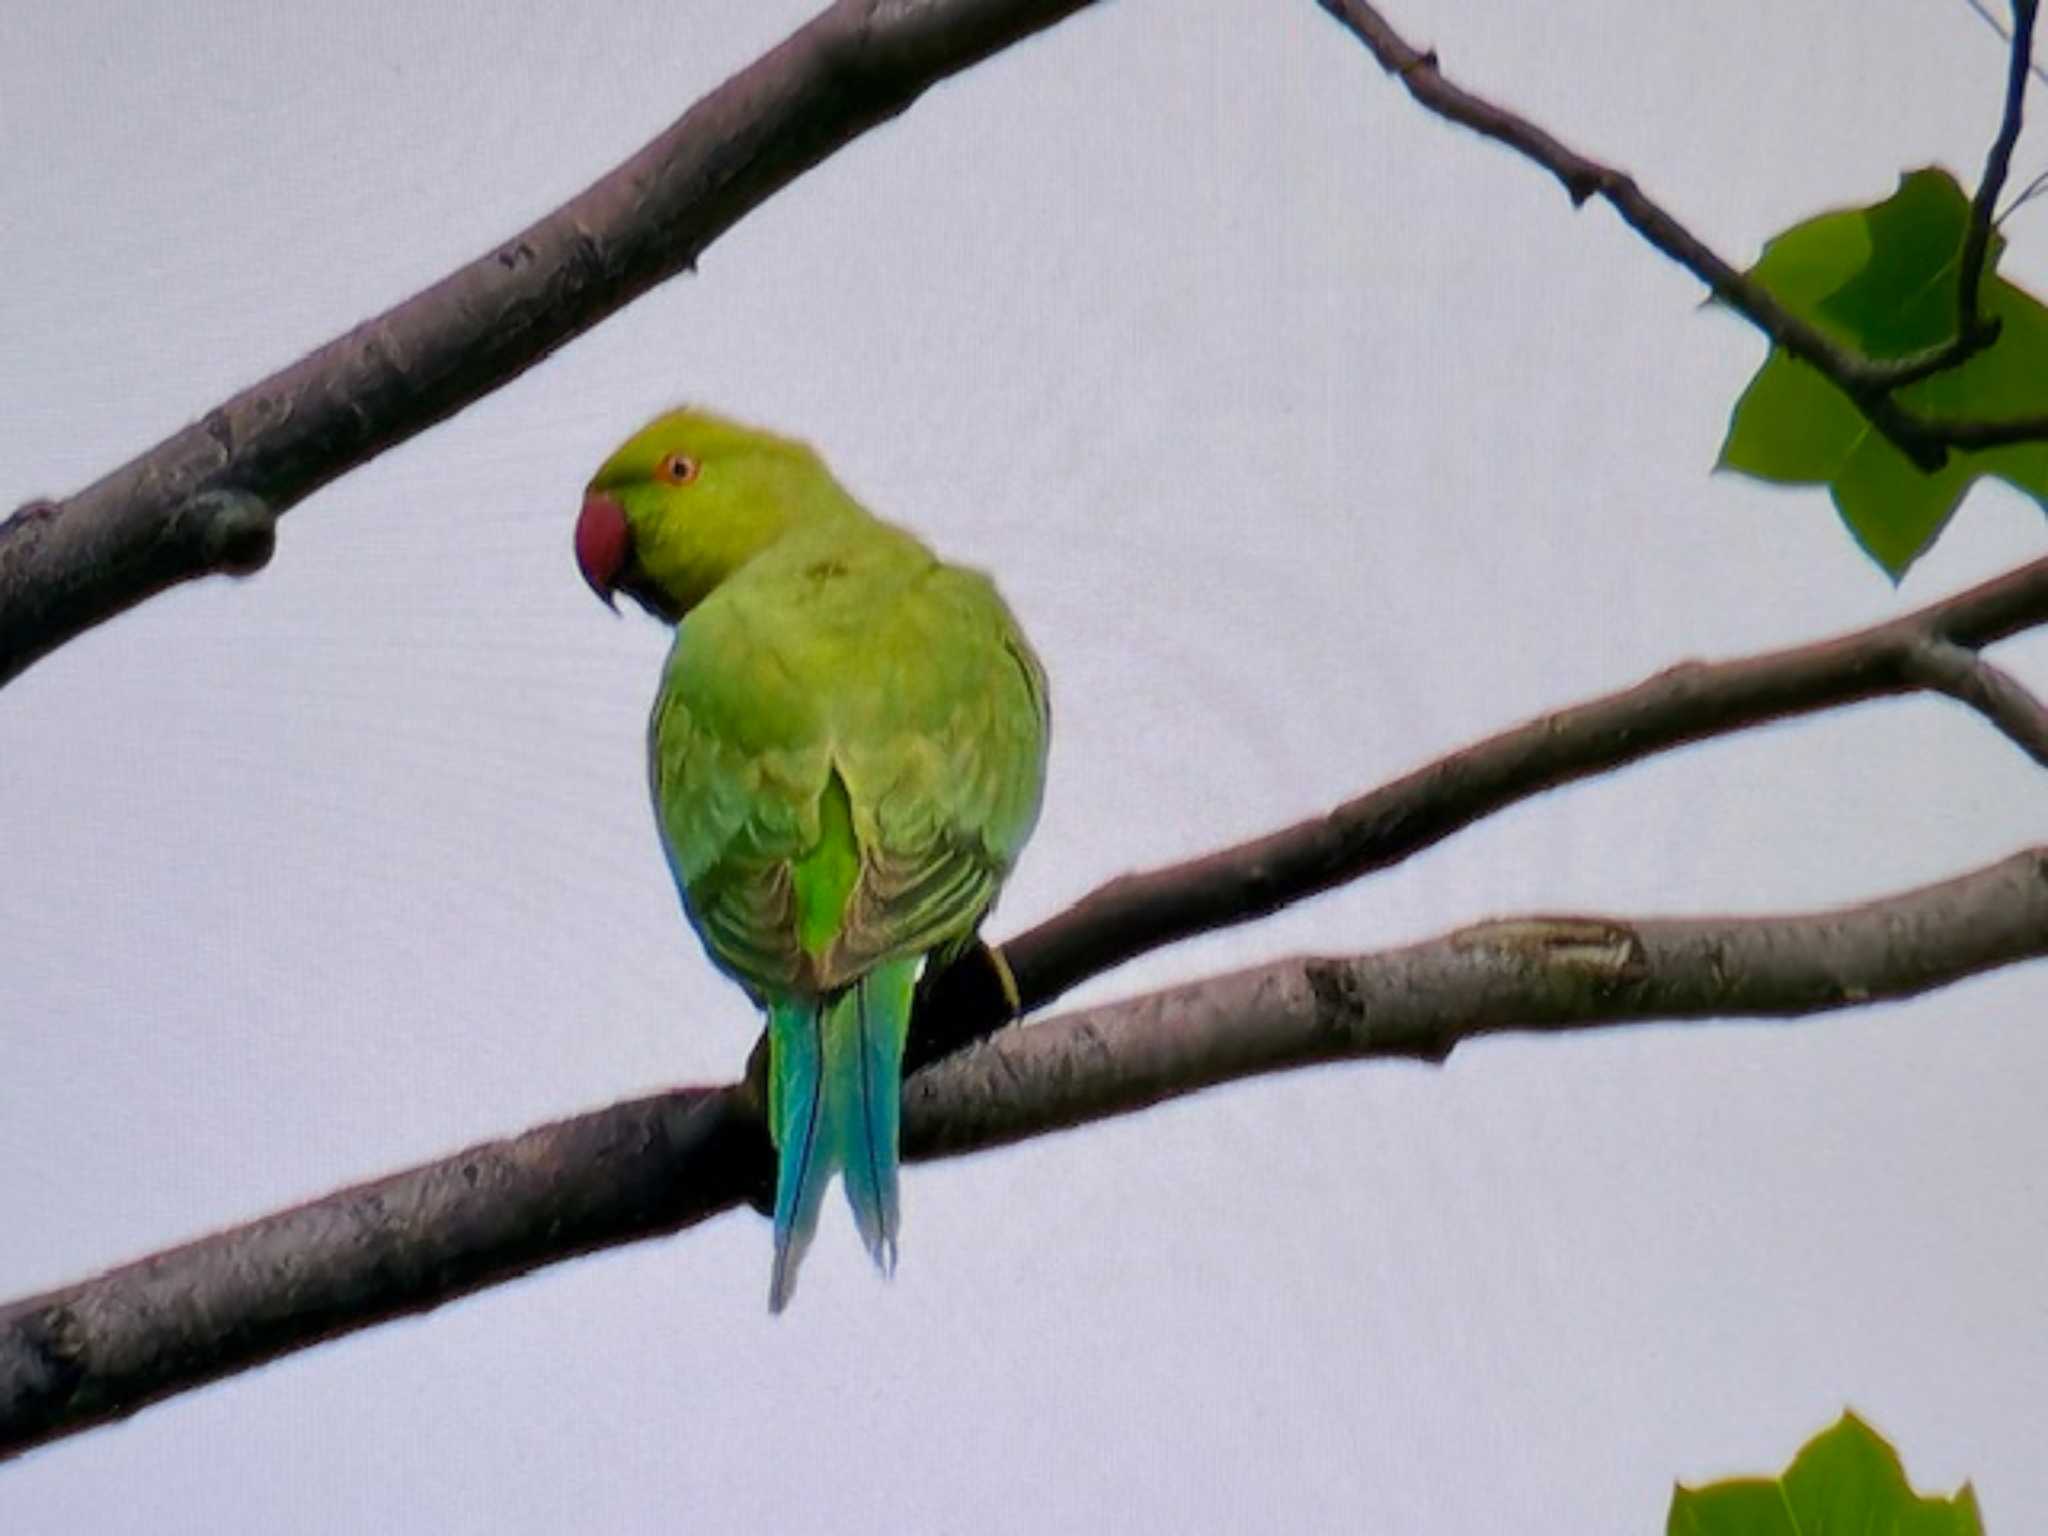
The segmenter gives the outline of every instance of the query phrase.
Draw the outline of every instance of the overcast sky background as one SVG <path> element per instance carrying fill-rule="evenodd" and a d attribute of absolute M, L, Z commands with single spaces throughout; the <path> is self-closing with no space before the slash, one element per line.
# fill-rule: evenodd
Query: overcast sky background
<path fill-rule="evenodd" d="M 1709 474 L 1726 411 L 1764 345 L 1600 208 L 1577 214 L 1546 175 L 1418 110 L 1309 0 L 1126 1 L 1082 16 L 945 86 L 748 217 L 701 264 L 517 382 L 292 511 L 269 571 L 179 589 L 67 647 L 0 692 L 0 1297 L 47 1288 L 210 1229 L 544 1120 L 739 1068 L 756 1025 L 683 925 L 647 812 L 640 740 L 666 636 L 591 601 L 568 551 L 581 484 L 620 436 L 685 398 L 808 436 L 870 504 L 998 576 L 1054 679 L 1055 743 L 1045 817 L 990 931 L 1015 932 L 1114 875 L 1273 829 L 1505 725 L 1699 656 L 1791 643 L 1884 618 L 2041 553 L 2040 509 L 1985 488 L 1899 592 L 1852 547 L 1825 499 Z M 751 1214 L 576 1262 L 242 1376 L 0 1468 L 0 1528 L 12 1532 L 673 1530 L 1660 1531 L 1671 1481 L 1774 1469 L 1849 1403 L 1897 1440 L 1922 1487 L 1975 1479 L 1992 1531 L 2019 1532 L 2048 1505 L 2039 1395 L 2048 1374 L 2048 968 L 1801 1026 L 1718 1025 L 1467 1046 L 1442 1067 L 1360 1064 L 1235 1085 L 1110 1124 L 908 1173 L 901 1271 L 877 1282 L 835 1197 L 791 1312 L 767 1317 L 768 1227 Z M 74 490 L 249 382 L 505 237 L 610 166 L 805 17 L 811 2 L 9 4 L 0 99 L 0 506 Z M 1769 911 L 1852 901 L 1974 867 L 2048 836 L 2040 772 L 1973 715 L 1934 701 L 1883 704 L 1702 747 L 1520 807 L 1382 877 L 1103 977 L 1078 1002 L 1307 949 L 1358 952 L 1518 910 Z M 1391 17 L 1462 80 L 1622 165 L 1732 259 L 1803 215 L 1886 196 L 1901 169 L 1940 161 L 1972 185 L 1995 120 L 2004 49 L 1960 0 L 1539 7 L 1398 0 Z M 2006 272 L 2048 292 L 2048 204 L 2016 217 Z M 2048 641 L 1999 658 L 2048 689 Z M 2016 180 L 2048 164 L 2048 126 L 2022 142 Z"/>

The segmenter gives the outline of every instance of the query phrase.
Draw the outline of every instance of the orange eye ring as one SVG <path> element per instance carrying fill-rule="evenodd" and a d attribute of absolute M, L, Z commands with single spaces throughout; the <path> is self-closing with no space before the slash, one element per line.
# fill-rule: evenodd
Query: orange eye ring
<path fill-rule="evenodd" d="M 681 453 L 671 453 L 663 457 L 655 466 L 655 477 L 665 483 L 678 486 L 690 484 L 698 477 L 700 466 L 697 460 Z"/>

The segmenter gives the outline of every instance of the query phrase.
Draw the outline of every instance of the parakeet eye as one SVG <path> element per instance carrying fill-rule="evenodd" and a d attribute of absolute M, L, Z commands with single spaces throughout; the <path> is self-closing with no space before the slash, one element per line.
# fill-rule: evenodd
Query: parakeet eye
<path fill-rule="evenodd" d="M 657 464 L 655 472 L 657 478 L 672 485 L 687 485 L 697 478 L 699 471 L 699 461 L 679 453 L 673 453 L 663 457 Z"/>

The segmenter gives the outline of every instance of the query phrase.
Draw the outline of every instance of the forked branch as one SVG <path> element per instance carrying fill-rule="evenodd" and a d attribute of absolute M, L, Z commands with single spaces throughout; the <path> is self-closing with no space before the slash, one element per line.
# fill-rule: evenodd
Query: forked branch
<path fill-rule="evenodd" d="M 1896 391 L 1965 362 L 1995 341 L 1999 327 L 1979 313 L 1979 294 L 1989 254 L 1993 210 L 2021 127 L 2037 0 L 2017 0 L 2002 120 L 1972 207 L 1963 253 L 1957 331 L 1949 341 L 1911 357 L 1870 358 L 1844 346 L 1779 303 L 1768 291 L 1722 258 L 1641 189 L 1630 175 L 1571 149 L 1538 125 L 1453 83 L 1444 75 L 1434 52 L 1413 47 L 1366 0 L 1317 0 L 1319 4 L 1367 47 L 1377 61 L 1427 109 L 1509 147 L 1557 176 L 1576 205 L 1601 197 L 1651 245 L 1698 277 L 1715 294 L 1785 350 L 1827 376 L 1882 434 L 1923 471 L 1939 471 L 1952 449 L 1974 450 L 2048 438 L 2048 413 L 1990 420 L 1930 416 L 1898 402 Z"/>

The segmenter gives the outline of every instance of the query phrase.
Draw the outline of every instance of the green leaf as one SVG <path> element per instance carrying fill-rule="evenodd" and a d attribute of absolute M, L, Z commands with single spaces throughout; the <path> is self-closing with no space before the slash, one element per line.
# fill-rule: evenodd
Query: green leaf
<path fill-rule="evenodd" d="M 1676 1488 L 1667 1523 L 1667 1536 L 1862 1536 L 1869 1532 L 1891 1536 L 1984 1536 L 1973 1490 L 1967 1483 L 1951 1498 L 1917 1496 L 1908 1483 L 1896 1452 L 1874 1429 L 1850 1412 L 1833 1426 L 1808 1442 L 1779 1480 L 1738 1479 L 1697 1488 Z"/>
<path fill-rule="evenodd" d="M 1858 543 L 1897 581 L 1945 527 L 1966 491 L 1982 475 L 2004 479 L 2048 508 L 2048 442 L 1951 455 L 1943 470 L 1927 475 L 1883 438 L 1824 376 L 1775 347 L 1735 407 L 1717 465 L 1776 483 L 1827 485 L 1843 520 Z M 1941 344 L 1952 336 L 1970 201 L 1948 172 L 1931 167 L 1905 175 L 1893 197 L 1872 207 L 1828 213 L 1794 226 L 1768 243 L 1750 274 L 1784 305 L 1837 339 L 1873 358 L 1898 357 Z M 1998 341 L 1967 363 L 1898 392 L 1899 403 L 1933 417 L 1992 419 L 2048 411 L 2048 307 L 1988 270 L 1980 300 L 1982 311 L 2003 323 Z M 1994 233 L 1986 267 L 1995 264 L 2004 242 Z"/>

